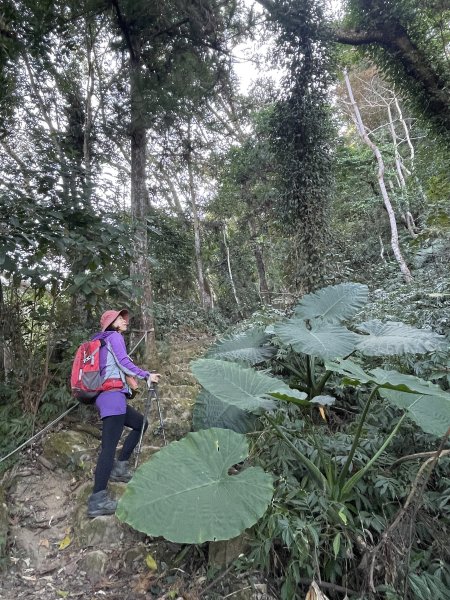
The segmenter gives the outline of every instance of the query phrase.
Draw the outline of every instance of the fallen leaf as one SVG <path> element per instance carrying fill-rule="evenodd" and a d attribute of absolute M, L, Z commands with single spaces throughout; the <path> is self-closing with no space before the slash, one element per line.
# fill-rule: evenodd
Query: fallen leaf
<path fill-rule="evenodd" d="M 69 535 L 66 535 L 64 539 L 59 543 L 58 548 L 61 550 L 63 550 L 69 546 L 72 542 L 72 540 Z"/>
<path fill-rule="evenodd" d="M 305 600 L 329 600 L 328 597 L 323 594 L 320 589 L 318 585 L 313 581 L 306 596 Z"/>
<path fill-rule="evenodd" d="M 42 546 L 49 548 L 49 540 L 47 539 L 41 539 L 39 542 L 39 547 Z"/>
<path fill-rule="evenodd" d="M 152 571 L 156 571 L 157 569 L 157 564 L 155 560 L 151 554 L 148 554 L 145 559 L 146 564 L 148 568 Z"/>
<path fill-rule="evenodd" d="M 69 594 L 69 592 L 67 591 L 60 590 L 56 590 L 56 594 L 60 597 L 62 598 L 66 598 Z"/>

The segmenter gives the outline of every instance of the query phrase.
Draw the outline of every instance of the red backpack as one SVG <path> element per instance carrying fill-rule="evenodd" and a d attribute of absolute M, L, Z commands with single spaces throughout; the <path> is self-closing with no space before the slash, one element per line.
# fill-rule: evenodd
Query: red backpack
<path fill-rule="evenodd" d="M 72 395 L 81 402 L 85 404 L 93 404 L 100 392 L 105 391 L 124 388 L 124 382 L 119 378 L 110 378 L 103 380 L 100 368 L 100 349 L 106 342 L 98 339 L 82 343 L 77 350 L 72 367 L 71 376 L 71 387 Z"/>

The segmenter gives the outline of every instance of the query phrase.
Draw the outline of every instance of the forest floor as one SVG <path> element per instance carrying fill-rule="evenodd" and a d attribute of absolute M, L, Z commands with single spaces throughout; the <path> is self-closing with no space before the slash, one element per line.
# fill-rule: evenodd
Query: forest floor
<path fill-rule="evenodd" d="M 224 566 L 211 565 L 208 546 L 180 546 L 161 539 L 153 540 L 133 531 L 127 532 L 115 516 L 99 517 L 89 520 L 86 516 L 85 498 L 89 495 L 99 442 L 94 437 L 96 449 L 91 463 L 83 470 L 56 466 L 45 458 L 45 436 L 37 444 L 21 453 L 20 459 L 3 477 L 3 487 L 6 491 L 9 521 L 8 556 L 0 573 L 0 600 L 54 600 L 67 598 L 124 600 L 133 599 L 186 600 L 230 598 L 230 600 L 272 600 L 276 597 L 268 593 L 268 586 L 261 573 L 239 573 Z M 168 366 L 165 371 L 172 381 L 166 390 L 173 406 L 178 406 L 175 416 L 166 412 L 169 440 L 181 435 L 176 420 L 186 419 L 186 412 L 177 399 L 176 384 L 185 396 L 190 385 L 186 375 L 189 358 L 201 345 L 192 344 L 189 352 L 178 346 L 178 355 L 171 358 L 171 364 L 176 364 L 178 379 Z M 73 421 L 63 422 L 57 426 L 61 433 L 73 428 Z M 157 559 L 155 564 L 148 563 L 148 557 L 153 554 Z M 150 432 L 151 444 L 158 444 L 157 438 Z M 93 533 L 93 523 L 97 523 L 100 533 Z M 114 484 L 123 488 L 126 484 Z"/>

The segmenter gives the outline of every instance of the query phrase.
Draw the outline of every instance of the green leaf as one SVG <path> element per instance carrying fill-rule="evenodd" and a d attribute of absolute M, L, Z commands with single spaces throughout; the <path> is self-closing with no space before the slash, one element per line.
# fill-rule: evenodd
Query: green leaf
<path fill-rule="evenodd" d="M 273 494 L 272 477 L 258 467 L 250 467 L 233 476 L 227 474 L 231 466 L 246 459 L 248 455 L 248 444 L 244 436 L 229 430 L 214 428 L 189 434 L 183 439 L 163 448 L 148 461 L 139 467 L 120 499 L 116 513 L 118 518 L 136 529 L 154 537 L 162 536 L 172 542 L 198 544 L 206 541 L 225 540 L 234 537 L 257 522 L 267 509 Z"/>
<path fill-rule="evenodd" d="M 263 410 L 275 409 L 276 403 L 266 397 L 270 392 L 281 389 L 284 384 L 280 381 L 262 373 L 250 368 L 245 368 L 235 363 L 211 359 L 199 359 L 191 364 L 192 372 L 202 386 L 211 394 L 223 402 L 234 405 L 243 410 L 258 414 Z"/>
<path fill-rule="evenodd" d="M 440 437 L 445 435 L 450 426 L 450 395 L 443 392 L 438 396 L 413 394 L 392 390 L 384 389 L 380 391 L 380 395 L 396 407 L 401 409 L 406 410 L 407 416 L 418 425 L 421 429 L 427 433 Z"/>
<path fill-rule="evenodd" d="M 270 392 L 270 396 L 274 397 L 278 399 L 287 402 L 291 402 L 303 406 L 309 406 L 309 401 L 305 398 L 307 398 L 307 394 L 296 389 L 291 388 L 283 386 L 280 390 L 275 390 Z"/>
<path fill-rule="evenodd" d="M 341 534 L 339 531 L 334 538 L 333 543 L 333 550 L 335 559 L 336 559 L 339 553 L 340 547 L 341 538 Z"/>
<path fill-rule="evenodd" d="M 360 383 L 372 383 L 381 388 L 391 389 L 401 391 L 418 394 L 426 394 L 446 397 L 448 395 L 436 385 L 428 381 L 424 380 L 412 375 L 404 374 L 392 370 L 388 371 L 380 368 L 376 368 L 368 372 L 366 372 L 356 364 L 348 359 L 325 362 L 326 369 L 334 371 L 344 375 L 344 382 L 354 386 Z"/>
<path fill-rule="evenodd" d="M 311 403 L 318 404 L 324 406 L 330 406 L 334 404 L 336 400 L 337 399 L 333 397 L 328 395 L 320 395 L 313 397 L 310 401 Z"/>
<path fill-rule="evenodd" d="M 275 324 L 274 329 L 275 333 L 285 345 L 291 345 L 295 351 L 324 359 L 330 359 L 343 357 L 352 353 L 354 349 L 359 336 L 351 332 L 343 326 L 325 323 L 312 322 L 309 329 L 305 322 L 299 319 L 292 318 L 286 322 Z"/>
<path fill-rule="evenodd" d="M 225 429 L 230 429 L 238 433 L 246 433 L 255 430 L 258 421 L 256 416 L 242 410 L 233 405 L 223 402 L 205 390 L 202 390 L 197 397 L 193 412 L 193 429 L 196 431 L 213 427 L 217 427 Z"/>
<path fill-rule="evenodd" d="M 336 372 L 344 376 L 344 382 L 352 385 L 356 385 L 360 383 L 366 383 L 372 381 L 371 376 L 362 369 L 359 365 L 348 359 L 340 359 L 342 360 L 328 361 L 325 362 L 325 366 L 326 370 Z"/>
<path fill-rule="evenodd" d="M 351 318 L 366 304 L 368 297 L 368 288 L 366 285 L 350 282 L 327 287 L 322 289 L 317 292 L 305 295 L 295 309 L 295 316 L 302 319 L 321 319 L 327 322 L 337 322 Z"/>
<path fill-rule="evenodd" d="M 357 350 L 368 356 L 394 355 L 398 354 L 415 353 L 424 353 L 433 351 L 443 346 L 446 337 L 437 334 L 429 330 L 418 329 L 400 322 L 389 322 L 383 323 L 377 319 L 357 325 L 359 329 L 369 334 L 360 336 L 356 344 Z"/>
<path fill-rule="evenodd" d="M 205 357 L 246 363 L 253 365 L 260 363 L 271 358 L 275 352 L 275 348 L 271 347 L 265 346 L 270 338 L 263 330 L 255 329 L 236 335 L 224 338 L 209 350 Z"/>
<path fill-rule="evenodd" d="M 348 521 L 347 518 L 344 507 L 343 507 L 339 510 L 338 515 L 339 517 L 345 525 L 346 525 Z"/>
<path fill-rule="evenodd" d="M 412 375 L 404 374 L 392 370 L 388 371 L 380 368 L 375 368 L 369 372 L 376 384 L 383 388 L 392 389 L 400 391 L 411 392 L 418 394 L 423 394 L 447 397 L 448 395 L 437 385 Z"/>

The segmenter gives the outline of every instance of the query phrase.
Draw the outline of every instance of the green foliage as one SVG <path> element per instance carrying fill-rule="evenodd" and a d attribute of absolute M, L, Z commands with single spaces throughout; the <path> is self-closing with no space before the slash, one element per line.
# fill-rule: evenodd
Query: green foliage
<path fill-rule="evenodd" d="M 247 433 L 255 430 L 258 426 L 258 419 L 256 415 L 252 414 L 226 402 L 222 402 L 219 398 L 203 389 L 197 396 L 193 412 L 193 427 L 194 431 L 216 427 L 224 429 L 229 429 L 238 433 Z"/>
<path fill-rule="evenodd" d="M 280 198 L 277 204 L 277 212 L 290 230 L 297 229 L 296 244 L 298 255 L 293 276 L 296 285 L 308 291 L 318 287 L 323 281 L 327 236 L 328 211 L 332 184 L 332 171 L 330 167 L 330 149 L 333 132 L 328 107 L 328 87 L 332 81 L 330 52 L 321 3 L 313 1 L 288 0 L 271 4 L 269 18 L 275 25 L 278 36 L 277 46 L 284 55 L 284 64 L 289 70 L 284 82 L 285 91 L 284 96 L 275 106 L 272 122 L 272 140 L 278 163 Z M 296 15 L 295 21 L 290 17 Z"/>
<path fill-rule="evenodd" d="M 269 359 L 275 352 L 274 348 L 268 345 L 269 337 L 263 330 L 253 329 L 251 331 L 243 332 L 240 334 L 221 338 L 215 345 L 211 347 L 206 356 L 208 358 L 215 358 L 221 360 L 230 360 L 236 362 L 246 363 L 250 365 L 255 365 Z"/>
<path fill-rule="evenodd" d="M 356 335 L 343 326 L 319 321 L 311 324 L 302 319 L 291 318 L 284 323 L 279 323 L 274 326 L 274 334 L 287 346 L 291 346 L 296 352 L 300 352 L 312 356 L 317 356 L 323 358 L 343 357 L 349 355 L 355 350 L 357 339 Z"/>
<path fill-rule="evenodd" d="M 163 536 L 167 539 L 183 543 L 201 543 L 208 540 L 230 539 L 254 524 L 265 511 L 273 495 L 272 477 L 266 474 L 258 467 L 247 467 L 236 475 L 229 475 L 228 471 L 232 466 L 245 460 L 248 454 L 248 446 L 244 437 L 229 430 L 215 428 L 189 434 L 182 440 L 162 449 L 148 462 L 139 467 L 120 500 L 117 512 L 118 517 L 138 530 L 152 536 Z M 154 486 L 155 478 L 160 482 Z"/>
<path fill-rule="evenodd" d="M 314 319 L 319 319 L 324 322 L 337 322 L 346 320 L 353 316 L 366 304 L 368 297 L 368 289 L 366 285 L 347 283 L 336 285 L 337 286 L 328 287 L 312 294 L 309 294 L 302 299 L 295 309 L 294 313 L 297 318 L 305 320 Z"/>
<path fill-rule="evenodd" d="M 215 439 L 216 433 L 230 427 L 234 432 L 259 431 L 252 449 L 252 461 L 263 465 L 276 477 L 275 497 L 255 527 L 255 547 L 249 562 L 277 572 L 270 558 L 277 556 L 280 577 L 284 582 L 281 589 L 282 598 L 301 598 L 299 583 L 303 577 L 317 577 L 317 566 L 311 559 L 312 554 L 317 556 L 321 576 L 339 584 L 352 573 L 345 563 L 357 564 L 370 544 L 357 541 L 365 538 L 362 532 L 370 532 L 371 539 L 379 538 L 407 495 L 417 470 L 408 465 L 393 473 L 395 457 L 388 457 L 388 451 L 404 454 L 407 435 L 412 420 L 423 430 L 439 437 L 450 420 L 450 395 L 432 383 L 407 374 L 378 367 L 365 369 L 355 361 L 345 360 L 325 362 L 325 375 L 312 386 L 308 378 L 302 381 L 298 372 L 295 387 L 254 368 L 244 367 L 228 359 L 241 359 L 242 333 L 236 337 L 235 354 L 230 337 L 221 342 L 228 360 L 216 360 L 221 354 L 221 343 L 216 345 L 210 357 L 192 363 L 192 371 L 203 387 L 196 410 L 196 420 L 203 433 Z M 366 299 L 367 287 L 356 284 L 326 288 L 304 298 L 294 312 L 296 321 L 301 314 L 312 324 L 316 321 L 330 327 L 358 311 Z M 207 537 L 203 536 L 203 524 L 191 519 L 190 537 L 161 529 L 162 513 L 150 518 L 131 516 L 152 512 L 141 510 L 150 490 L 157 489 L 161 477 L 150 469 L 153 460 L 149 462 L 147 483 L 135 486 L 123 505 L 127 507 L 126 521 L 151 535 L 159 534 L 180 540 L 202 540 L 224 535 L 221 523 L 215 525 Z M 169 446 L 174 454 L 171 466 L 183 474 L 175 479 L 183 481 L 188 472 L 199 473 L 197 484 L 206 492 L 201 498 L 204 513 L 211 510 L 221 514 L 213 488 L 215 479 L 205 477 L 211 452 L 202 448 L 199 456 L 185 458 L 187 451 L 177 452 L 181 441 Z M 174 498 L 179 489 L 171 487 L 170 512 L 189 514 L 197 508 L 197 495 L 191 499 L 181 491 L 179 501 Z M 335 411 L 343 410 L 353 415 L 343 428 L 341 420 L 333 422 Z M 308 355 L 306 375 L 313 375 L 312 355 Z M 248 422 L 247 414 L 261 415 L 261 423 Z M 264 339 L 256 331 L 253 339 L 256 350 Z M 401 338 L 394 341 L 400 353 L 406 349 Z M 432 441 L 420 432 L 425 447 L 433 447 Z M 234 518 L 240 518 L 239 505 L 233 500 Z M 436 476 L 437 490 L 449 487 Z M 249 351 L 250 334 L 245 339 L 245 353 Z M 222 429 L 205 429 L 209 421 Z M 313 358 L 323 362 L 323 350 Z M 281 336 L 271 340 L 282 346 Z M 429 582 L 430 570 L 421 575 Z M 236 440 L 245 438 L 238 433 L 233 433 Z M 323 321 L 324 315 L 328 315 L 332 323 Z M 438 346 L 442 341 L 438 335 L 434 341 Z M 432 511 L 443 510 L 434 504 Z M 274 357 L 264 364 L 274 364 Z"/>
<path fill-rule="evenodd" d="M 335 523 L 346 523 L 354 502 L 354 489 L 374 465 L 395 437 L 406 416 L 412 417 L 419 426 L 435 435 L 441 435 L 442 428 L 436 429 L 436 410 L 441 410 L 441 416 L 445 423 L 450 419 L 450 396 L 437 386 L 412 376 L 377 368 L 367 372 L 349 360 L 325 363 L 326 375 L 319 383 L 304 382 L 309 393 L 309 402 L 304 392 L 290 388 L 282 381 L 269 376 L 265 373 L 228 361 L 207 358 L 195 361 L 192 365 L 192 371 L 208 394 L 202 393 L 199 411 L 201 427 L 211 414 L 213 419 L 217 417 L 223 426 L 229 419 L 233 429 L 246 430 L 246 425 L 240 421 L 241 414 L 233 412 L 226 416 L 222 406 L 228 405 L 256 415 L 263 414 L 268 423 L 293 452 L 298 462 L 305 470 L 305 475 L 317 484 L 331 504 L 327 511 L 328 517 Z M 333 371 L 343 375 L 342 384 L 369 387 L 370 393 L 364 404 L 356 429 L 351 438 L 351 446 L 347 455 L 337 459 L 313 438 L 312 444 L 316 451 L 313 460 L 292 441 L 280 412 L 273 414 L 276 405 L 273 398 L 311 413 L 319 407 L 334 405 L 335 398 L 321 392 Z M 408 403 L 403 402 L 404 414 L 395 420 L 394 425 L 387 436 L 359 467 L 355 469 L 356 458 L 371 411 L 380 388 L 408 394 L 413 399 Z M 327 288 L 305 298 L 295 311 L 299 316 L 304 310 L 309 317 L 314 299 L 318 299 L 318 306 L 314 313 L 319 316 L 307 319 L 329 326 L 356 311 L 366 299 L 367 289 L 357 284 Z M 232 340 L 226 340 L 223 344 L 228 354 L 227 358 L 240 358 L 239 351 L 242 345 L 242 335 L 236 338 L 236 354 L 232 354 Z M 427 396 L 429 407 L 434 395 L 443 401 L 427 411 L 425 403 L 421 403 L 423 396 Z M 324 360 L 328 354 L 320 344 L 317 348 L 315 356 Z M 404 350 L 402 338 L 395 341 L 400 352 Z M 212 406 L 209 415 L 205 406 L 210 398 Z M 332 320 L 331 324 L 323 321 L 324 313 Z M 253 339 L 259 346 L 261 339 L 257 334 Z M 399 402 L 397 396 L 391 402 L 398 408 Z M 328 336 L 330 343 L 334 334 L 330 329 Z M 212 355 L 220 354 L 220 344 Z M 338 542 L 334 540 L 334 549 L 336 556 Z M 339 352 L 331 350 L 331 356 L 338 356 Z M 442 340 L 437 336 L 436 344 L 440 344 Z M 389 351 L 394 351 L 394 340 Z M 391 401 L 391 397 L 386 393 L 385 398 Z M 334 306 L 334 313 L 327 309 Z M 309 344 L 304 344 L 308 353 Z M 314 375 L 310 369 L 309 376 Z M 300 338 L 299 347 L 303 344 Z"/>
<path fill-rule="evenodd" d="M 162 339 L 167 335 L 174 331 L 178 331 L 187 333 L 192 332 L 204 332 L 212 334 L 223 333 L 229 324 L 220 311 L 216 310 L 207 310 L 203 308 L 196 302 L 182 298 L 172 298 L 162 302 L 156 301 L 154 304 L 154 314 L 157 325 L 157 334 Z"/>
<path fill-rule="evenodd" d="M 430 351 L 434 351 L 445 344 L 444 339 L 432 331 L 420 330 L 420 332 L 415 328 L 399 322 L 393 322 L 389 321 L 384 323 L 378 320 L 372 320 L 358 325 L 358 329 L 365 334 L 356 345 L 357 350 L 367 356 L 375 356 L 412 353 L 417 354 L 423 354 Z"/>
<path fill-rule="evenodd" d="M 418 114 L 429 120 L 441 134 L 444 141 L 448 140 L 449 120 L 450 115 L 448 101 L 444 91 L 448 85 L 449 80 L 448 61 L 446 50 L 449 35 L 448 22 L 448 8 L 438 3 L 413 0 L 400 0 L 396 2 L 386 2 L 382 0 L 348 0 L 346 21 L 351 28 L 357 29 L 384 32 L 386 43 L 364 45 L 363 50 L 406 95 Z M 394 40 L 402 38 L 397 46 Z"/>

